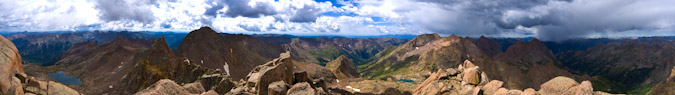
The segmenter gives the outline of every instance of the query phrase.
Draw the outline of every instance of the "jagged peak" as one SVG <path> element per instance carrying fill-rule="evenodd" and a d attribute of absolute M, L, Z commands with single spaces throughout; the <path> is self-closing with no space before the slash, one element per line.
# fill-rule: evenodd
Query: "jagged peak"
<path fill-rule="evenodd" d="M 541 43 L 541 41 L 536 38 L 533 39 L 529 41 L 532 42 L 537 43 Z"/>
<path fill-rule="evenodd" d="M 168 52 L 172 53 L 171 48 L 169 48 L 168 44 L 167 44 L 164 36 L 162 34 L 162 37 L 156 39 L 153 43 L 150 50 L 152 52 Z"/>
<path fill-rule="evenodd" d="M 488 38 L 482 35 L 479 37 L 479 40 L 488 40 Z"/>
<path fill-rule="evenodd" d="M 194 30 L 191 32 L 189 33 L 196 33 L 194 32 L 199 33 L 216 33 L 217 35 L 217 32 L 210 28 L 211 27 L 205 26 L 203 27 L 199 28 L 201 29 Z"/>
<path fill-rule="evenodd" d="M 408 42 L 411 43 L 413 47 L 422 46 L 429 42 L 433 41 L 434 40 L 440 39 L 441 38 L 438 34 L 435 33 L 431 34 L 425 34 L 419 35 L 410 41 Z"/>

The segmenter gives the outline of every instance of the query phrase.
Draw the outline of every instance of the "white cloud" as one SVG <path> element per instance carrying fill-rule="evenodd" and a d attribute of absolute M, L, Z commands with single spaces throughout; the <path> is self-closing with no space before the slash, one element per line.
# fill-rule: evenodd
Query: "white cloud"
<path fill-rule="evenodd" d="M 330 2 L 318 2 L 311 0 L 241 0 L 237 1 L 217 0 L 129 0 L 123 1 L 81 0 L 0 0 L 0 31 L 39 31 L 114 30 L 182 31 L 186 32 L 204 26 L 210 26 L 220 32 L 275 33 L 318 35 L 326 34 L 343 35 L 417 34 L 434 32 L 444 35 L 456 34 L 466 36 L 534 36 L 548 40 L 558 40 L 576 36 L 601 35 L 620 33 L 641 33 L 657 35 L 675 35 L 673 31 L 675 27 L 675 8 L 672 0 L 538 0 L 531 1 L 513 0 L 361 0 L 338 0 L 337 3 L 344 6 L 336 7 Z M 105 2 L 125 2 L 107 6 Z"/>

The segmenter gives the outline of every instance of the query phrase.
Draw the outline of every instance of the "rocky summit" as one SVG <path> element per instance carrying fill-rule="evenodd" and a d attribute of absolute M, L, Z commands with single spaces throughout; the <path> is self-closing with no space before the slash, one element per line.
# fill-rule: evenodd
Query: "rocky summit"
<path fill-rule="evenodd" d="M 433 73 L 413 91 L 413 94 L 418 95 L 610 95 L 609 93 L 598 91 L 594 91 L 591 81 L 584 81 L 580 83 L 571 78 L 560 76 L 552 79 L 542 84 L 540 89 L 538 91 L 532 88 L 522 89 L 509 89 L 502 87 L 504 82 L 497 80 L 489 80 L 489 78 L 482 78 L 484 77 L 488 77 L 474 72 L 482 72 L 477 70 L 478 66 L 470 66 L 464 65 L 457 68 L 441 69 Z"/>

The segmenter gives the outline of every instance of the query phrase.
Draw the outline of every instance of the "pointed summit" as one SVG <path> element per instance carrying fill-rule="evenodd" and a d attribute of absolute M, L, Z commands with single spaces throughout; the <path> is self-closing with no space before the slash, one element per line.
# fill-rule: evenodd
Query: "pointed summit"
<path fill-rule="evenodd" d="M 477 47 L 479 47 L 485 54 L 489 56 L 493 56 L 497 54 L 498 53 L 502 52 L 501 49 L 502 48 L 500 44 L 495 41 L 483 36 L 481 36 L 475 43 Z"/>
<path fill-rule="evenodd" d="M 259 55 L 255 52 L 252 52 L 248 46 L 251 44 L 243 44 L 239 41 L 247 41 L 245 40 L 239 40 L 239 38 L 244 36 L 239 35 L 235 35 L 229 36 L 227 38 L 207 27 L 203 27 L 193 31 L 186 35 L 179 47 L 177 51 L 178 55 L 185 57 L 191 61 L 197 62 L 200 65 L 206 68 L 213 69 L 217 69 L 222 72 L 226 72 L 225 69 L 229 70 L 231 75 L 230 75 L 234 80 L 238 80 L 246 77 L 246 74 L 256 66 L 264 63 L 269 60 Z M 253 43 L 258 44 L 257 42 L 244 42 L 247 43 Z M 264 47 L 268 49 L 271 47 Z"/>
<path fill-rule="evenodd" d="M 156 39 L 152 45 L 151 46 L 149 52 L 153 52 L 150 54 L 157 54 L 155 53 L 166 54 L 173 54 L 173 52 L 166 42 L 165 37 L 163 36 L 160 38 Z"/>
<path fill-rule="evenodd" d="M 327 63 L 326 68 L 330 69 L 333 73 L 338 79 L 354 78 L 358 78 L 359 76 L 357 72 L 356 68 L 351 60 L 349 60 L 346 56 L 342 55 L 334 60 Z"/>

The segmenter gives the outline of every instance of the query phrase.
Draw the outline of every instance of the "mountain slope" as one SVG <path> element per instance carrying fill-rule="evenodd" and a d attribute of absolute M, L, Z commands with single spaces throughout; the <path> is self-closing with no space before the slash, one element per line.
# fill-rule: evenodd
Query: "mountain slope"
<path fill-rule="evenodd" d="M 404 44 L 395 47 L 391 47 L 383 52 L 377 54 L 370 63 L 360 66 L 364 77 L 372 79 L 379 79 L 389 77 L 393 77 L 397 79 L 406 79 L 421 82 L 428 73 L 436 70 L 439 68 L 447 68 L 461 63 L 466 59 L 474 57 L 481 57 L 486 56 L 473 44 L 473 40 L 468 40 L 457 36 L 441 37 L 436 34 L 424 34 L 417 37 Z"/>
<path fill-rule="evenodd" d="M 667 79 L 668 75 L 663 73 L 670 72 L 671 68 L 675 65 L 675 45 L 673 40 L 669 40 L 657 38 L 644 38 L 646 39 L 627 40 L 612 42 L 605 44 L 599 44 L 586 50 L 566 52 L 558 55 L 566 68 L 575 73 L 582 73 L 600 77 L 604 87 L 599 89 L 610 92 L 621 93 L 625 93 L 644 94 L 654 85 Z"/>
<path fill-rule="evenodd" d="M 86 94 L 102 94 L 106 90 L 111 88 L 107 87 L 117 82 L 125 75 L 131 71 L 134 65 L 133 59 L 137 53 L 141 53 L 149 48 L 153 40 L 135 39 L 127 38 L 123 36 L 119 36 L 119 37 L 109 42 L 99 45 L 93 42 L 85 42 L 76 44 L 63 53 L 63 58 L 60 58 L 55 64 L 59 66 L 64 67 L 63 71 L 67 71 L 82 80 L 83 84 L 76 87 L 79 92 Z M 102 83 L 101 81 L 107 81 Z"/>
<path fill-rule="evenodd" d="M 189 33 L 182 42 L 177 51 L 178 55 L 187 57 L 189 61 L 197 63 L 206 68 L 213 69 L 217 69 L 224 73 L 228 73 L 235 81 L 245 77 L 255 66 L 265 63 L 272 58 L 276 58 L 283 49 L 279 46 L 268 44 L 262 41 L 243 35 L 230 35 L 222 36 L 208 27 L 203 27 Z"/>

